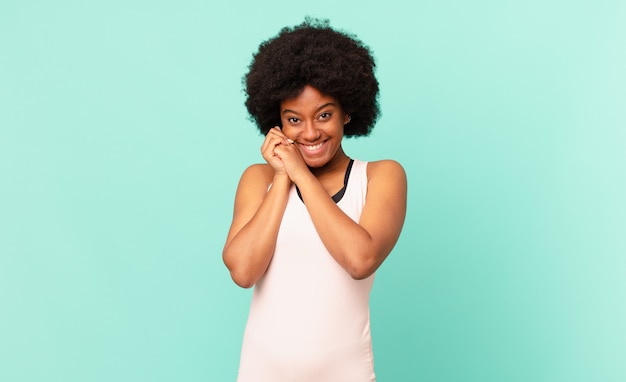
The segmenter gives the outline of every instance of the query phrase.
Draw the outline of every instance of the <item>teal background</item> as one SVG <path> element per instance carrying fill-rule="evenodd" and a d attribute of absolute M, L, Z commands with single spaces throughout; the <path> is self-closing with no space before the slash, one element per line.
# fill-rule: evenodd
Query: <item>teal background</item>
<path fill-rule="evenodd" d="M 371 47 L 377 57 L 383 115 L 372 136 L 344 142 L 349 155 L 365 160 L 392 158 L 402 162 L 410 179 L 408 217 L 399 243 L 377 274 L 371 299 L 375 362 L 379 381 L 626 381 L 626 171 L 626 3 L 622 1 L 353 1 L 301 3 L 285 1 L 69 1 L 0 0 L 0 381 L 234 381 L 251 291 L 235 287 L 221 261 L 221 250 L 229 224 L 237 181 L 246 165 L 263 160 L 258 152 L 262 138 L 246 118 L 240 80 L 257 45 L 286 25 L 298 24 L 306 15 L 330 18 L 332 25 L 355 33 Z"/>

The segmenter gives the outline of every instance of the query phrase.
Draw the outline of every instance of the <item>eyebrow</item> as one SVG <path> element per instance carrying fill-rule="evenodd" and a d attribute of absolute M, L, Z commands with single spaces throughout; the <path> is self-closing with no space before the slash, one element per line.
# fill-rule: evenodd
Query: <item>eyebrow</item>
<path fill-rule="evenodd" d="M 317 108 L 316 111 L 317 112 L 321 111 L 321 110 L 330 106 L 336 106 L 335 103 L 331 102 L 324 104 Z M 291 113 L 296 114 L 300 114 L 295 111 L 289 109 L 285 109 L 282 114 Z"/>

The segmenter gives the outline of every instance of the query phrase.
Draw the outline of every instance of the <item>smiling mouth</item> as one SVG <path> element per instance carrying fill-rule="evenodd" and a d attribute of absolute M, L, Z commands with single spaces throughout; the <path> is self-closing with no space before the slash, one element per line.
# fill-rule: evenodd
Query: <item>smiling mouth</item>
<path fill-rule="evenodd" d="M 301 145 L 305 150 L 310 151 L 315 151 L 319 149 L 323 146 L 324 142 L 319 143 L 314 145 L 309 145 L 301 144 Z"/>

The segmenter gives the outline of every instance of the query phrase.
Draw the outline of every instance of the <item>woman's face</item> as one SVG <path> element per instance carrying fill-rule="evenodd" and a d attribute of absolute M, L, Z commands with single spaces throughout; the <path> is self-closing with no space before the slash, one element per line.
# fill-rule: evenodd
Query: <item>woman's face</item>
<path fill-rule="evenodd" d="M 289 138 L 295 142 L 308 166 L 314 168 L 324 166 L 334 159 L 342 159 L 338 156 L 345 156 L 341 147 L 344 126 L 349 120 L 349 116 L 344 112 L 336 98 L 320 93 L 317 89 L 307 85 L 299 95 L 294 98 L 283 100 L 280 106 L 280 115 L 282 123 L 282 131 Z"/>

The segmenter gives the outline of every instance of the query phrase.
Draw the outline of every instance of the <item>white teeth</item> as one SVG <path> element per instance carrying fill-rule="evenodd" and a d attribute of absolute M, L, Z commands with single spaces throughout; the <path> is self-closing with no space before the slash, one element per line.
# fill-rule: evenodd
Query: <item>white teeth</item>
<path fill-rule="evenodd" d="M 316 150 L 322 147 L 323 143 L 324 142 L 314 145 L 304 145 L 304 146 L 307 150 L 312 151 Z"/>

